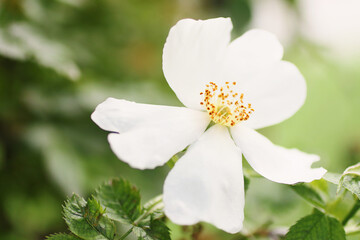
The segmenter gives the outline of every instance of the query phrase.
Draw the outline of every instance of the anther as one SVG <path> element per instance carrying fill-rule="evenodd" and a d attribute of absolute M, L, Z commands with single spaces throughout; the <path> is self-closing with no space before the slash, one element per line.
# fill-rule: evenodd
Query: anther
<path fill-rule="evenodd" d="M 235 126 L 238 122 L 248 120 L 251 114 L 255 110 L 250 106 L 253 106 L 249 103 L 244 103 L 244 93 L 236 93 L 229 84 L 231 83 L 226 81 L 224 86 L 218 86 L 215 82 L 211 82 L 206 85 L 205 91 L 200 93 L 200 95 L 204 95 L 204 101 L 200 102 L 201 105 L 205 105 L 209 115 L 212 120 L 217 123 L 227 126 Z M 232 85 L 236 85 L 236 82 L 232 82 Z"/>

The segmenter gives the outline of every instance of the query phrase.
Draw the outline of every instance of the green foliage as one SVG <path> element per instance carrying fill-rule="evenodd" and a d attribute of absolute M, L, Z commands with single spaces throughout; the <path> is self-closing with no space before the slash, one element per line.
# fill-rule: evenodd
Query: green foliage
<path fill-rule="evenodd" d="M 159 219 L 163 217 L 164 215 L 162 211 L 163 207 L 164 207 L 162 201 L 162 195 L 161 195 L 152 199 L 143 205 L 143 214 L 146 213 L 151 213 L 151 217 L 150 215 L 148 216 L 154 219 Z M 145 215 L 141 216 L 144 217 L 144 216 Z"/>
<path fill-rule="evenodd" d="M 329 194 L 329 188 L 330 190 L 328 182 L 324 179 L 318 179 L 320 180 L 315 180 L 309 183 L 309 186 L 312 187 L 312 188 L 320 193 Z"/>
<path fill-rule="evenodd" d="M 117 221 L 131 225 L 134 233 L 139 239 L 154 240 L 156 239 L 161 240 L 170 239 L 169 230 L 165 224 L 160 218 L 163 217 L 162 206 L 162 196 L 158 197 L 151 200 L 143 206 L 141 206 L 140 199 L 140 195 L 138 189 L 133 186 L 127 181 L 123 179 L 113 179 L 113 180 L 97 189 L 96 194 L 96 198 L 106 207 L 107 211 L 106 215 L 110 218 Z"/>
<path fill-rule="evenodd" d="M 334 183 L 332 184 L 338 185 L 341 177 L 341 174 L 329 172 L 327 172 L 323 177 L 323 179 L 327 181 L 327 182 Z"/>
<path fill-rule="evenodd" d="M 164 223 L 164 222 L 158 219 L 151 219 L 149 222 L 140 224 L 141 227 L 134 227 L 133 231 L 138 237 L 138 239 L 149 240 L 166 240 L 170 239 L 170 233 L 169 229 Z"/>
<path fill-rule="evenodd" d="M 122 179 L 114 179 L 108 184 L 102 185 L 96 192 L 96 197 L 107 210 L 107 216 L 112 219 L 118 221 L 125 223 L 133 224 L 136 220 L 142 213 L 140 202 L 140 196 L 139 191 L 128 182 Z"/>
<path fill-rule="evenodd" d="M 295 192 L 306 200 L 313 205 L 317 207 L 324 208 L 325 206 L 325 204 L 323 200 L 319 194 L 311 187 L 308 185 L 304 183 L 300 183 L 298 184 L 292 185 L 289 187 L 295 191 Z"/>
<path fill-rule="evenodd" d="M 344 171 L 343 175 L 347 174 L 360 175 L 360 163 L 357 164 L 349 167 Z"/>
<path fill-rule="evenodd" d="M 100 205 L 95 199 L 91 198 L 87 202 L 82 198 L 74 194 L 65 204 L 64 209 L 64 217 L 67 224 L 71 232 L 80 237 L 87 240 L 110 240 L 114 239 L 115 235 L 115 225 L 111 220 L 104 216 L 104 211 Z"/>
<path fill-rule="evenodd" d="M 55 234 L 51 235 L 46 238 L 48 240 L 82 240 L 76 236 L 70 234 L 60 233 L 59 234 Z"/>
<path fill-rule="evenodd" d="M 346 175 L 342 177 L 341 182 L 339 185 L 340 190 L 343 186 L 345 188 L 349 191 L 354 194 L 360 199 L 360 176 L 348 175 Z"/>
<path fill-rule="evenodd" d="M 340 179 L 338 187 L 338 192 L 342 190 L 343 187 L 355 195 L 360 199 L 360 164 L 356 164 L 356 165 L 350 167 L 346 169 Z"/>
<path fill-rule="evenodd" d="M 340 222 L 336 219 L 326 215 L 319 211 L 315 209 L 313 214 L 307 216 L 299 220 L 296 224 L 291 227 L 289 232 L 286 235 L 285 240 L 345 240 L 345 232 Z"/>
<path fill-rule="evenodd" d="M 125 239 L 132 231 L 139 239 L 150 240 L 170 240 L 170 232 L 164 221 L 162 195 L 151 200 L 143 206 L 140 204 L 141 200 L 140 194 L 137 188 L 124 179 L 113 179 L 108 183 L 101 186 L 97 189 L 95 195 L 87 200 L 75 194 L 67 200 L 64 206 L 64 217 L 69 229 L 73 235 L 67 234 L 57 234 L 49 236 L 48 239 L 55 240 L 79 239 L 88 240 L 115 240 L 117 235 L 114 220 L 120 223 L 125 224 L 131 229 L 119 239 Z"/>

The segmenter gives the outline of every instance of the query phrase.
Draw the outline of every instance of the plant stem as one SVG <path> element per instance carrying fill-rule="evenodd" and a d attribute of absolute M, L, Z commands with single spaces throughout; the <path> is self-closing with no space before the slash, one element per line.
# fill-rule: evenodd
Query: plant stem
<path fill-rule="evenodd" d="M 176 154 L 167 162 L 167 164 L 170 168 L 171 169 L 172 169 L 179 158 Z"/>
<path fill-rule="evenodd" d="M 124 234 L 119 238 L 119 240 L 123 240 L 124 239 L 132 232 L 133 228 L 134 227 L 131 228 Z"/>
<path fill-rule="evenodd" d="M 345 226 L 350 219 L 354 216 L 359 209 L 360 207 L 360 202 L 358 199 L 350 211 L 344 219 L 343 218 L 342 225 Z"/>
<path fill-rule="evenodd" d="M 162 195 L 160 195 L 154 198 L 156 201 L 149 206 L 148 205 L 147 211 L 138 218 L 134 223 L 134 225 L 136 225 L 142 220 L 148 216 L 154 211 L 157 209 L 158 204 L 161 204 L 162 202 Z"/>

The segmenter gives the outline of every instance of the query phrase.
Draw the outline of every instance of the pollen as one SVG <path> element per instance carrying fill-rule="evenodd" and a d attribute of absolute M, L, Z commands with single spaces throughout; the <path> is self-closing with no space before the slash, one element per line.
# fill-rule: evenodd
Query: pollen
<path fill-rule="evenodd" d="M 225 82 L 225 86 L 219 86 L 213 82 L 206 85 L 205 91 L 199 94 L 204 97 L 200 104 L 205 106 L 210 117 L 215 123 L 221 124 L 227 126 L 234 126 L 239 122 L 248 120 L 250 116 L 254 111 L 251 103 L 245 103 L 244 97 L 244 93 L 237 93 L 234 88 L 237 82 Z"/>

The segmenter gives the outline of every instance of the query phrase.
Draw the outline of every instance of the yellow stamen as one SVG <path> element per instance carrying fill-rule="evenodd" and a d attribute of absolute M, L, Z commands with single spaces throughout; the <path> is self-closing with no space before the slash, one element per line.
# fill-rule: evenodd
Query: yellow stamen
<path fill-rule="evenodd" d="M 219 86 L 211 81 L 210 83 L 206 85 L 205 91 L 200 93 L 200 95 L 204 95 L 204 100 L 200 104 L 205 106 L 211 119 L 215 122 L 227 126 L 234 126 L 241 121 L 245 121 L 249 119 L 250 115 L 254 110 L 250 103 L 244 104 L 244 93 L 236 93 L 233 88 L 237 84 L 233 81 L 231 86 L 229 82 L 225 82 L 225 86 Z"/>

